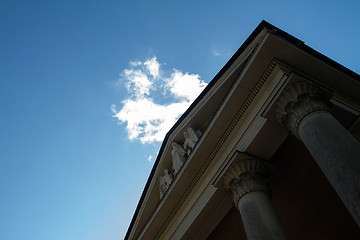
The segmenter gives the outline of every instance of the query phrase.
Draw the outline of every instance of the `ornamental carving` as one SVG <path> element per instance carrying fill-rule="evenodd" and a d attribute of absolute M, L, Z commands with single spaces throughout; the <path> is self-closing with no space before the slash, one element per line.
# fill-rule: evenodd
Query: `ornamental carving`
<path fill-rule="evenodd" d="M 184 148 L 179 144 L 175 142 L 172 142 L 172 151 L 171 153 L 172 157 L 172 161 L 174 173 L 175 176 L 185 161 L 186 159 L 186 152 Z"/>
<path fill-rule="evenodd" d="M 261 191 L 266 193 L 270 195 L 269 178 L 270 171 L 269 164 L 265 162 L 255 158 L 242 154 L 242 155 L 247 157 L 237 161 L 236 161 L 231 165 L 224 175 L 224 184 L 225 188 L 231 191 L 235 205 L 237 206 L 240 199 L 247 194 L 251 192 L 257 191 Z"/>
<path fill-rule="evenodd" d="M 183 146 L 187 153 L 187 155 L 189 155 L 193 149 L 195 145 L 198 141 L 201 135 L 201 133 L 198 129 L 196 132 L 191 128 L 189 127 L 184 133 L 183 135 L 185 139 Z"/>
<path fill-rule="evenodd" d="M 166 169 L 164 171 L 164 175 L 160 177 L 159 185 L 160 189 L 160 198 L 162 198 L 165 193 L 168 189 L 174 178 L 173 174 L 168 171 L 170 170 Z"/>
<path fill-rule="evenodd" d="M 174 174 L 175 176 L 185 161 L 186 159 L 194 148 L 199 139 L 201 135 L 201 133 L 199 130 L 195 131 L 191 128 L 189 126 L 183 134 L 185 139 L 183 145 L 180 145 L 180 144 L 176 142 L 172 142 L 172 153 L 171 151 Z"/>
<path fill-rule="evenodd" d="M 183 145 L 176 142 L 171 142 L 172 149 L 171 153 L 172 163 L 172 172 L 167 169 L 164 170 L 164 175 L 160 177 L 159 182 L 160 198 L 162 198 L 169 187 L 174 178 L 179 171 L 189 155 L 194 148 L 200 137 L 201 133 L 199 130 L 195 131 L 189 127 L 183 134 L 185 139 Z"/>
<path fill-rule="evenodd" d="M 201 133 L 199 130 L 195 131 L 189 126 L 184 133 L 185 140 L 183 146 L 176 142 L 171 143 L 172 148 L 171 153 L 172 166 L 172 170 L 170 171 L 167 169 L 164 170 L 164 175 L 160 177 L 159 181 L 160 199 L 164 196 L 174 178 L 186 160 L 186 159 L 194 148 L 196 143 L 198 142 L 201 135 Z"/>
<path fill-rule="evenodd" d="M 326 96 L 325 91 L 314 85 L 308 82 L 295 83 L 297 84 L 292 85 L 283 92 L 277 100 L 275 104 L 275 111 L 276 117 L 282 125 L 286 127 L 291 133 L 298 137 L 298 128 L 301 122 L 305 117 L 314 112 L 319 111 L 329 111 L 330 108 L 326 100 Z"/>

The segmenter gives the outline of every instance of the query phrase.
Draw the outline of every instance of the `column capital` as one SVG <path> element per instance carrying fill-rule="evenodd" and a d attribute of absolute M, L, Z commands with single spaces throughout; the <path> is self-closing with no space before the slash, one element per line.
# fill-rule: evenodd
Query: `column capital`
<path fill-rule="evenodd" d="M 232 163 L 225 173 L 224 176 L 224 184 L 225 188 L 231 191 L 233 196 L 234 203 L 238 208 L 238 203 L 241 198 L 247 194 L 251 192 L 258 191 L 264 192 L 269 195 L 271 191 L 269 187 L 269 175 L 270 171 L 269 164 L 263 161 L 245 154 L 241 153 L 237 153 L 236 158 L 234 163 Z"/>
<path fill-rule="evenodd" d="M 293 134 L 298 137 L 298 128 L 301 122 L 305 117 L 314 112 L 321 111 L 330 111 L 329 104 L 327 100 L 325 91 L 311 83 L 307 82 L 299 82 L 301 83 L 296 83 L 290 86 L 281 93 L 275 104 L 275 115 L 279 122 L 289 130 Z"/>

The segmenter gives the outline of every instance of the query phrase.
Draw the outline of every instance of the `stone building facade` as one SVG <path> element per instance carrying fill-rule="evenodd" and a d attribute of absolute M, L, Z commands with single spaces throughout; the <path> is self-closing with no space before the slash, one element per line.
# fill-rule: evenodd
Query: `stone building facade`
<path fill-rule="evenodd" d="M 127 233 L 125 239 L 354 239 L 360 239 L 360 145 L 359 141 L 360 123 L 360 76 L 307 46 L 301 41 L 268 23 L 263 20 L 239 49 L 168 133 L 165 138 Z"/>

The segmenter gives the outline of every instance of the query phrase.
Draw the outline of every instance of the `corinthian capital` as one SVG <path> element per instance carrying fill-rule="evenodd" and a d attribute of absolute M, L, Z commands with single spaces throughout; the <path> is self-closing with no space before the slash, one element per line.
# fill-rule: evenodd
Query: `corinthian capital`
<path fill-rule="evenodd" d="M 319 111 L 330 111 L 329 106 L 326 100 L 324 91 L 316 86 L 308 82 L 301 82 L 290 86 L 283 92 L 277 100 L 275 106 L 275 111 L 276 117 L 282 125 L 286 127 L 290 132 L 298 137 L 298 129 L 299 125 L 304 118 L 308 115 L 314 112 Z"/>
<path fill-rule="evenodd" d="M 236 153 L 237 155 L 235 161 L 229 168 L 224 175 L 224 182 L 225 188 L 229 189 L 232 193 L 234 202 L 237 207 L 240 199 L 247 194 L 254 191 L 261 191 L 270 194 L 269 181 L 269 165 L 265 162 L 242 153 Z"/>

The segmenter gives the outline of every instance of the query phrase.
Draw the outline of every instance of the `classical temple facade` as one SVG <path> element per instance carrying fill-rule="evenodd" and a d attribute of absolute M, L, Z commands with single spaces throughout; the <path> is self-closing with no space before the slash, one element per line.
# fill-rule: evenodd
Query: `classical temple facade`
<path fill-rule="evenodd" d="M 167 134 L 165 138 L 127 233 L 125 239 L 295 239 L 360 239 L 360 119 L 360 76 L 307 46 L 301 41 L 264 21 L 259 25 Z"/>

